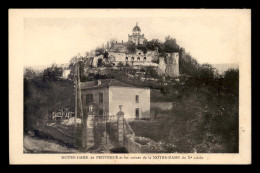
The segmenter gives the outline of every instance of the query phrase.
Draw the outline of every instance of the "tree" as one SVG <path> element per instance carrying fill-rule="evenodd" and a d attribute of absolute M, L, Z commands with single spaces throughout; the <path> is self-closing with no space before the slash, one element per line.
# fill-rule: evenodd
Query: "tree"
<path fill-rule="evenodd" d="M 98 56 L 105 53 L 105 48 L 103 47 L 97 47 L 95 50 L 95 55 Z"/>
<path fill-rule="evenodd" d="M 138 44 L 137 49 L 141 50 L 144 54 L 146 54 L 148 50 L 146 46 L 140 45 L 139 46 Z"/>
<path fill-rule="evenodd" d="M 176 43 L 176 39 L 172 38 L 169 36 L 168 36 L 165 38 L 165 42 L 161 45 L 162 53 L 168 53 L 179 52 L 180 50 L 180 46 Z"/>
<path fill-rule="evenodd" d="M 24 128 L 25 132 L 36 127 L 34 126 L 39 123 L 42 124 L 48 119 L 48 115 L 57 108 L 58 104 L 59 106 L 68 107 L 72 112 L 74 109 L 74 86 L 73 81 L 66 79 L 61 78 L 62 74 L 62 68 L 56 65 L 52 65 L 52 66 L 45 69 L 44 72 L 30 78 L 26 78 L 26 72 L 24 75 Z"/>
<path fill-rule="evenodd" d="M 110 47 L 111 47 L 116 43 L 117 39 L 116 38 L 112 38 L 111 40 L 110 38 L 109 44 L 110 42 Z"/>
<path fill-rule="evenodd" d="M 130 53 L 135 53 L 136 51 L 136 47 L 134 43 L 132 42 L 128 42 L 126 45 L 127 51 Z"/>
<path fill-rule="evenodd" d="M 199 69 L 200 74 L 199 75 L 201 79 L 206 79 L 204 80 L 210 79 L 214 79 L 215 73 L 214 74 L 214 69 L 212 65 L 205 63 L 204 65 L 203 63 Z"/>
<path fill-rule="evenodd" d="M 223 85 L 225 88 L 229 93 L 233 93 L 234 95 L 238 96 L 239 90 L 239 70 L 237 69 L 228 69 L 228 70 L 224 72 L 224 76 Z"/>
<path fill-rule="evenodd" d="M 63 71 L 62 67 L 57 67 L 56 63 L 55 65 L 54 63 L 52 66 L 48 68 L 43 71 L 43 78 L 44 82 L 46 80 L 56 81 L 60 79 L 62 77 Z"/>
<path fill-rule="evenodd" d="M 199 65 L 197 61 L 188 53 L 186 53 L 184 49 L 181 49 L 180 53 L 179 64 L 179 69 L 181 74 L 185 74 L 193 76 L 197 76 L 199 72 Z"/>
<path fill-rule="evenodd" d="M 37 73 L 31 68 L 26 68 L 25 71 L 24 78 L 27 79 L 32 79 L 36 77 Z"/>
<path fill-rule="evenodd" d="M 157 78 L 158 77 L 158 73 L 157 72 L 153 67 L 149 66 L 145 68 L 145 72 L 146 70 L 145 74 L 145 78 L 149 77 L 153 78 Z"/>
<path fill-rule="evenodd" d="M 161 52 L 160 51 L 161 42 L 157 39 L 152 39 L 152 40 L 147 42 L 146 45 L 147 49 L 153 51 L 157 50 L 156 49 L 156 48 L 160 49 L 157 51 Z"/>

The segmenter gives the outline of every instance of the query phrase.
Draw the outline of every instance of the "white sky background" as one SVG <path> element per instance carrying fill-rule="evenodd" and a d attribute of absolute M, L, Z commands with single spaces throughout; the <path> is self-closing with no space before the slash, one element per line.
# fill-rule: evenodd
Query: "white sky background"
<path fill-rule="evenodd" d="M 178 44 L 188 52 L 200 63 L 208 63 L 212 64 L 225 63 L 238 63 L 239 35 L 239 21 L 236 13 L 229 13 L 221 15 L 216 15 L 213 13 L 203 16 L 200 10 L 200 16 L 196 15 L 163 17 L 119 17 L 105 17 L 58 17 L 60 18 L 46 17 L 24 18 L 24 63 L 26 66 L 47 65 L 54 63 L 60 64 L 64 63 L 68 63 L 71 58 L 79 53 L 85 56 L 85 52 L 93 49 L 108 41 L 112 38 L 117 38 L 120 43 L 123 39 L 125 43 L 128 39 L 128 34 L 132 34 L 132 28 L 138 23 L 141 29 L 141 33 L 149 40 L 156 38 L 163 41 L 166 36 L 169 35 L 176 39 Z"/>

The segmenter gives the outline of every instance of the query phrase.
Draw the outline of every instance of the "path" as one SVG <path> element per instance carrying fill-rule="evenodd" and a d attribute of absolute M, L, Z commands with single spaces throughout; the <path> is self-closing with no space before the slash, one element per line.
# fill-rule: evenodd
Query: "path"
<path fill-rule="evenodd" d="M 35 137 L 25 136 L 24 139 L 24 153 L 75 153 L 79 152 L 75 149 L 67 147 L 64 145 L 62 145 L 55 141 L 51 140 L 42 139 Z"/>

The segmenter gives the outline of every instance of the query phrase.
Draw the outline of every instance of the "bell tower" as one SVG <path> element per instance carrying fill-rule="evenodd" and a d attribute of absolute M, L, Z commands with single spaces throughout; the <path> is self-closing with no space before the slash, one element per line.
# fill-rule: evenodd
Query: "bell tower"
<path fill-rule="evenodd" d="M 135 23 L 137 24 L 133 27 L 132 31 L 132 35 L 128 35 L 128 40 L 131 41 L 137 45 L 142 44 L 145 42 L 143 41 L 147 39 L 144 38 L 144 34 L 141 35 L 141 30 L 139 26 L 138 27 L 138 22 Z"/>

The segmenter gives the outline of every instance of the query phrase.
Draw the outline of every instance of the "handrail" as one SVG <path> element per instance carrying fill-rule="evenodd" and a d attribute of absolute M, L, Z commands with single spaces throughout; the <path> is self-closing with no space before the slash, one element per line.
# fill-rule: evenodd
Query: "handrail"
<path fill-rule="evenodd" d="M 125 118 L 124 116 L 124 122 L 127 122 L 125 123 L 133 135 L 134 138 L 135 136 L 135 134 L 131 127 Z"/>

